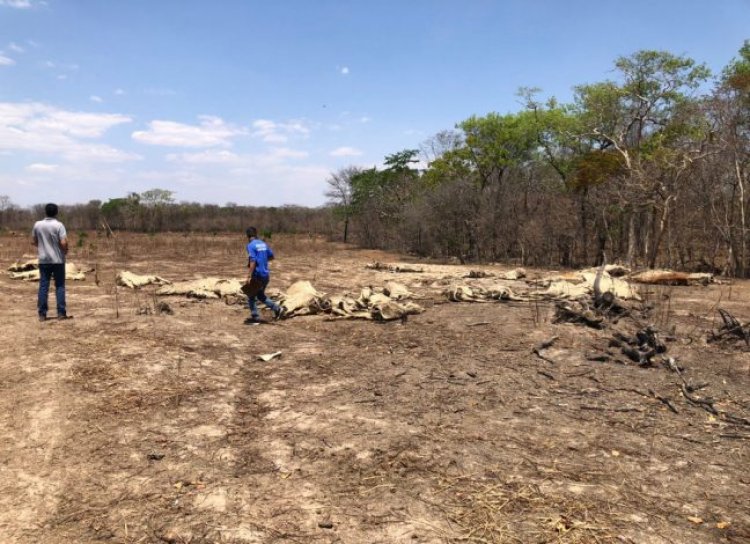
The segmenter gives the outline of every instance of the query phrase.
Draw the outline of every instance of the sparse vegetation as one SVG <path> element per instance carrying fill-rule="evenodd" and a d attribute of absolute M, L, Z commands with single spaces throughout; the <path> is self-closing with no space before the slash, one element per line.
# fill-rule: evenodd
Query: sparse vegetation
<path fill-rule="evenodd" d="M 274 234 L 274 286 L 283 289 L 302 277 L 329 293 L 352 292 L 396 278 L 418 294 L 425 313 L 388 324 L 301 317 L 253 328 L 241 324 L 247 312 L 242 304 L 158 296 L 151 290 L 116 289 L 114 279 L 118 270 L 161 274 L 173 280 L 202 276 L 240 277 L 244 266 L 244 235 L 116 233 L 92 235 L 99 280 L 69 284 L 70 322 L 38 324 L 33 317 L 36 284 L 0 277 L 6 302 L 0 309 L 0 331 L 9 341 L 0 360 L 0 421 L 5 438 L 0 475 L 0 525 L 7 542 L 251 542 L 468 542 L 501 544 L 514 542 L 612 543 L 648 541 L 740 544 L 750 538 L 745 470 L 750 436 L 746 329 L 722 329 L 717 307 L 746 322 L 748 283 L 644 287 L 630 317 L 598 315 L 602 329 L 552 321 L 556 306 L 550 302 L 447 303 L 440 294 L 447 282 L 496 282 L 504 267 L 476 265 L 365 266 L 399 260 L 399 255 L 330 243 L 317 236 Z M 634 363 L 625 356 L 646 315 L 667 351 Z M 13 261 L 29 249 L 26 237 L 0 236 L 0 262 Z M 88 247 L 73 247 L 71 259 L 83 263 Z M 280 350 L 283 356 L 262 364 L 257 355 Z M 546 271 L 527 269 L 531 286 Z"/>

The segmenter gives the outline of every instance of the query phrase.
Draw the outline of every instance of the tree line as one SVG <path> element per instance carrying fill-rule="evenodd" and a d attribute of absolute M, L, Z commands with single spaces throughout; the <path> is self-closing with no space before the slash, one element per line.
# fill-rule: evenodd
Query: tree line
<path fill-rule="evenodd" d="M 542 266 L 582 266 L 617 260 L 633 266 L 662 266 L 694 270 L 712 270 L 738 276 L 748 276 L 748 225 L 750 149 L 750 40 L 714 79 L 707 67 L 690 58 L 663 51 L 644 50 L 615 60 L 616 79 L 575 86 L 571 103 L 540 99 L 538 89 L 523 89 L 518 93 L 523 105 L 518 112 L 471 117 L 429 139 L 418 149 L 406 149 L 387 156 L 383 168 L 345 168 L 330 175 L 327 195 L 339 221 L 340 237 L 373 248 L 388 248 L 431 257 L 452 257 L 464 261 L 509 261 Z"/>
<path fill-rule="evenodd" d="M 178 232 L 244 232 L 249 225 L 256 225 L 267 237 L 274 233 L 297 233 L 329 235 L 336 227 L 336 222 L 329 208 L 313 208 L 291 205 L 276 207 L 246 206 L 228 202 L 224 206 L 191 202 L 175 202 L 173 191 L 153 189 L 142 193 L 132 192 L 123 197 L 113 198 L 106 201 L 92 200 L 85 204 L 60 205 L 59 217 L 65 224 L 69 232 L 100 230 L 107 232 L 126 231 L 154 233 L 167 231 Z M 0 196 L 0 228 L 25 233 L 35 221 L 44 216 L 44 203 L 25 208 L 14 205 L 7 196 Z"/>

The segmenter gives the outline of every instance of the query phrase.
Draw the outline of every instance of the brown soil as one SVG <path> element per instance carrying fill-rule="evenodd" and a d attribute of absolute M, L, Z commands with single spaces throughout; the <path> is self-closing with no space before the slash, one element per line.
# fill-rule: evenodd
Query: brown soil
<path fill-rule="evenodd" d="M 552 324 L 553 305 L 524 303 L 444 304 L 438 286 L 468 273 L 469 267 L 425 265 L 425 273 L 399 274 L 365 269 L 366 262 L 404 260 L 396 255 L 355 250 L 309 238 L 273 238 L 276 255 L 272 285 L 281 289 L 297 279 L 310 279 L 319 290 L 336 293 L 396 279 L 422 295 L 426 313 L 387 324 L 305 317 L 254 327 L 242 325 L 248 310 L 221 302 L 168 298 L 175 315 L 147 313 L 157 303 L 150 289 L 136 292 L 114 287 L 114 274 L 123 269 L 181 280 L 201 275 L 240 277 L 244 271 L 243 237 L 119 236 L 117 241 L 93 236 L 70 257 L 77 263 L 97 265 L 99 281 L 69 282 L 68 301 L 73 321 L 38 323 L 35 313 L 36 285 L 2 277 L 0 391 L 0 543 L 140 543 L 400 542 L 593 543 L 750 543 L 750 426 L 729 422 L 687 402 L 680 392 L 678 377 L 667 369 L 587 361 L 585 357 L 611 333 L 569 324 Z M 696 394 L 715 399 L 717 409 L 750 418 L 750 354 L 742 345 L 706 345 L 717 305 L 748 321 L 749 282 L 737 282 L 730 286 L 650 288 L 649 297 L 658 304 L 651 320 L 663 330 L 676 328 L 669 349 L 691 381 L 710 384 Z M 27 251 L 25 239 L 0 237 L 0 262 L 6 266 Z M 554 335 L 561 337 L 542 359 L 531 353 L 534 345 Z M 257 355 L 281 350 L 284 355 L 265 364 Z M 679 413 L 674 413 L 653 394 L 669 399 Z M 501 267 L 470 267 L 496 272 Z"/>

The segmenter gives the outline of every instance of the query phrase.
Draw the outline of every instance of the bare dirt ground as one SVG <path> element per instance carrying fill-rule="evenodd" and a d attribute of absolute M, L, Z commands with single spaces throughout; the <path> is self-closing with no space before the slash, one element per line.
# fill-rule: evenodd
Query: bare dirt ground
<path fill-rule="evenodd" d="M 72 261 L 99 265 L 99 281 L 68 282 L 68 302 L 73 321 L 38 323 L 35 308 L 36 285 L 1 276 L 0 437 L 0 543 L 271 543 L 482 542 L 505 543 L 750 543 L 750 426 L 727 421 L 685 401 L 676 375 L 667 369 L 588 361 L 586 356 L 609 332 L 552 322 L 553 305 L 524 303 L 448 304 L 429 283 L 462 277 L 469 267 L 429 265 L 423 274 L 397 274 L 364 269 L 365 262 L 404 260 L 398 256 L 352 249 L 307 238 L 273 238 L 276 254 L 272 285 L 283 289 L 296 279 L 310 279 L 318 289 L 334 294 L 395 278 L 424 296 L 425 313 L 394 323 L 330 320 L 323 316 L 301 317 L 256 327 L 242 325 L 248 310 L 221 302 L 169 298 L 175 315 L 140 315 L 155 302 L 150 290 L 135 292 L 113 286 L 116 270 L 158 274 L 174 280 L 203 276 L 242 277 L 244 262 L 243 237 L 119 236 L 117 241 L 89 236 L 71 255 Z M 712 397 L 719 409 L 750 418 L 750 355 L 746 348 L 705 344 L 719 305 L 743 321 L 750 320 L 750 282 L 729 285 L 657 288 L 647 293 L 657 304 L 654 321 L 662 329 L 676 328 L 669 350 L 692 381 L 709 383 L 699 394 Z M 5 267 L 30 249 L 25 238 L 1 237 L 0 261 Z M 554 335 L 561 337 L 542 359 L 531 353 L 534 345 Z M 281 350 L 283 357 L 262 363 L 256 355 Z M 654 396 L 670 399 L 675 413 Z"/>

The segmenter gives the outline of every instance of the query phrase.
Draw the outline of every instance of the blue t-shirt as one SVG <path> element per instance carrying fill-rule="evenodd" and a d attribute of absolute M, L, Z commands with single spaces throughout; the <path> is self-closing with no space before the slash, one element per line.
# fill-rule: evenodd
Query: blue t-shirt
<path fill-rule="evenodd" d="M 270 247 L 262 240 L 255 238 L 247 246 L 247 250 L 250 261 L 254 261 L 256 265 L 252 276 L 264 279 L 268 279 L 270 275 L 269 262 L 274 256 Z"/>

